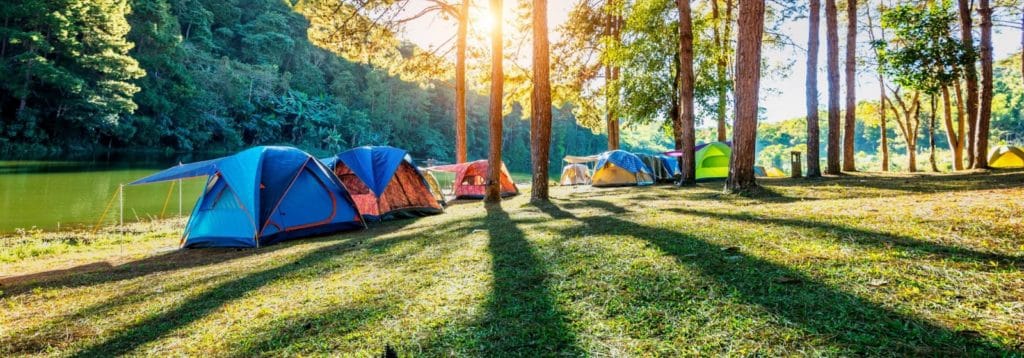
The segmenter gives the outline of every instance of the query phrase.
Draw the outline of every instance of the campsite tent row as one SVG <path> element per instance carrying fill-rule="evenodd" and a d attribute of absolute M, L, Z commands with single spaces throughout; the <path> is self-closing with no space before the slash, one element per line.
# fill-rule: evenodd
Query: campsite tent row
<path fill-rule="evenodd" d="M 670 182 L 676 179 L 680 174 L 678 159 L 681 155 L 681 151 L 669 151 L 657 155 L 630 153 L 620 150 L 615 150 L 592 156 L 566 156 L 564 160 L 567 164 L 563 169 L 560 181 L 561 185 L 583 185 L 604 186 L 647 185 L 656 182 Z M 722 179 L 728 176 L 731 146 L 730 142 L 711 142 L 695 146 L 695 167 L 697 180 Z M 757 176 L 770 177 L 781 177 L 785 174 L 773 167 L 765 168 L 760 166 L 755 169 Z M 592 175 L 585 164 L 597 162 Z"/>
<path fill-rule="evenodd" d="M 179 244 L 184 248 L 217 247 L 259 247 L 290 239 L 362 228 L 366 227 L 366 222 L 401 217 L 432 215 L 442 213 L 443 198 L 434 178 L 415 167 L 406 151 L 391 147 L 359 147 L 321 161 L 300 150 L 289 147 L 262 146 L 249 149 L 227 157 L 176 166 L 130 183 L 134 185 L 198 177 L 207 177 L 205 189 L 197 202 Z"/>

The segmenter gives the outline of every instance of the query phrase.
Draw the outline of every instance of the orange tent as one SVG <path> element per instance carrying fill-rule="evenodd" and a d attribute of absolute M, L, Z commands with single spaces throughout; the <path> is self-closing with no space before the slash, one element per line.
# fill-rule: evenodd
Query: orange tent
<path fill-rule="evenodd" d="M 397 148 L 389 147 L 366 147 L 353 148 L 325 161 L 348 190 L 364 218 L 371 220 L 380 220 L 393 218 L 422 216 L 442 213 L 443 209 L 431 190 L 426 179 L 413 164 L 405 151 Z"/>
<path fill-rule="evenodd" d="M 477 160 L 477 161 L 458 164 L 447 165 L 428 168 L 429 170 L 438 171 L 451 172 L 455 173 L 455 179 L 453 183 L 453 191 L 456 199 L 480 199 L 484 197 L 489 169 L 489 165 L 487 160 Z M 503 162 L 502 164 L 500 180 L 501 195 L 504 197 L 515 195 L 519 193 L 518 189 L 512 180 L 510 175 Z"/>

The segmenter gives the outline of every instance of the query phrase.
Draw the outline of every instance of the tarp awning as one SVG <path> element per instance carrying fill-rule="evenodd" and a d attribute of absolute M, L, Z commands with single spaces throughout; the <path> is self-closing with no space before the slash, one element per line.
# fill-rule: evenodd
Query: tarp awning
<path fill-rule="evenodd" d="M 472 163 L 471 161 L 466 163 L 454 164 L 443 165 L 424 168 L 425 170 L 441 172 L 457 172 L 460 168 Z"/>
<path fill-rule="evenodd" d="M 219 170 L 218 165 L 223 158 L 215 159 L 179 165 L 137 180 L 130 183 L 127 185 L 136 185 L 181 179 L 214 175 Z"/>
<path fill-rule="evenodd" d="M 578 156 L 566 155 L 563 160 L 568 163 L 573 164 L 583 164 L 587 163 L 596 162 L 600 159 L 598 155 L 586 156 Z"/>

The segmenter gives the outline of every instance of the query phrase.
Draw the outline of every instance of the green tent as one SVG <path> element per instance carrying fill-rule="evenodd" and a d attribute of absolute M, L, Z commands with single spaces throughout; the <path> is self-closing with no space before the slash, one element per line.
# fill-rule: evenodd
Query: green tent
<path fill-rule="evenodd" d="M 719 142 L 712 142 L 699 149 L 695 154 L 696 180 L 708 179 L 727 178 L 729 170 L 729 162 L 731 154 L 731 148 L 727 143 Z"/>

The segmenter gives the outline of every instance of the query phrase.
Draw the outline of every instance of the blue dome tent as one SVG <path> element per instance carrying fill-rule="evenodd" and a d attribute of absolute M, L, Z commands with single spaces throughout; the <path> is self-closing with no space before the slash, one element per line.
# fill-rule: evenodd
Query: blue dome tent
<path fill-rule="evenodd" d="M 135 185 L 204 176 L 208 177 L 205 191 L 197 202 L 182 237 L 180 246 L 184 248 L 219 247 L 259 247 L 295 238 L 361 228 L 365 226 L 356 207 L 348 193 L 335 176 L 317 160 L 301 150 L 288 147 L 255 147 L 227 157 L 176 166 L 130 183 Z"/>

